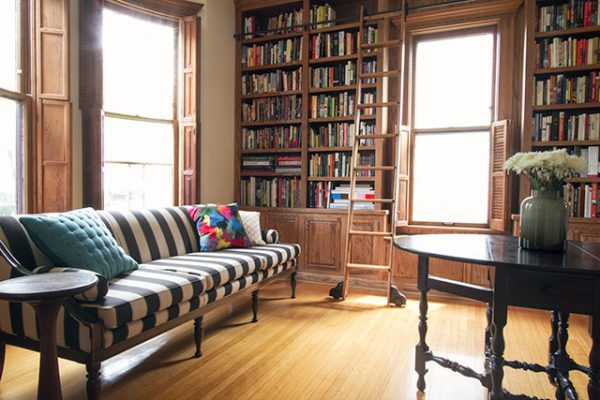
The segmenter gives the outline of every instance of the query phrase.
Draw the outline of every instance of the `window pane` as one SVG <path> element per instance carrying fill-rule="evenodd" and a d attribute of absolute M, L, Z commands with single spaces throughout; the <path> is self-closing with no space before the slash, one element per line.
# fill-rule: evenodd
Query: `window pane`
<path fill-rule="evenodd" d="M 418 42 L 416 51 L 415 94 L 415 128 L 440 128 L 474 126 L 485 126 L 491 123 L 494 47 L 494 36 L 490 33 L 443 39 L 427 40 Z"/>
<path fill-rule="evenodd" d="M 429 134 L 415 135 L 414 158 L 414 177 L 412 201 L 412 217 L 414 221 L 427 222 L 477 223 L 484 224 L 488 222 L 489 150 L 489 132 L 478 132 Z"/>
<path fill-rule="evenodd" d="M 22 128 L 22 104 L 18 102 L 0 97 L 0 215 L 11 215 L 22 211 Z"/>
<path fill-rule="evenodd" d="M 174 27 L 142 19 L 105 9 L 103 17 L 104 109 L 111 112 L 157 118 L 174 119 L 174 94 L 176 29 Z"/>
<path fill-rule="evenodd" d="M 105 163 L 104 174 L 105 209 L 124 208 L 143 208 L 173 205 L 173 193 L 174 189 L 173 174 L 174 157 L 173 124 L 144 122 L 106 117 L 104 124 L 104 159 Z"/>
<path fill-rule="evenodd" d="M 20 0 L 2 0 L 0 3 L 0 52 L 1 56 L 0 60 L 0 88 L 15 91 L 19 91 L 18 83 L 19 53 L 19 42 L 20 36 L 19 32 Z"/>

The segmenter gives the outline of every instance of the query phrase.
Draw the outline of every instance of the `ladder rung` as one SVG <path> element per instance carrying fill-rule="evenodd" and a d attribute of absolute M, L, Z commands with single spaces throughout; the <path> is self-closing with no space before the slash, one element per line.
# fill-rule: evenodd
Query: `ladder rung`
<path fill-rule="evenodd" d="M 394 166 L 355 166 L 354 169 L 358 171 L 392 171 L 396 169 L 396 167 Z"/>
<path fill-rule="evenodd" d="M 384 204 L 382 203 L 389 204 L 394 202 L 394 199 L 385 199 L 378 198 L 374 199 L 350 199 L 351 202 L 362 203 L 379 203 Z"/>
<path fill-rule="evenodd" d="M 390 139 L 398 137 L 398 133 L 384 133 L 386 134 L 381 134 L 355 135 L 355 139 Z"/>
<path fill-rule="evenodd" d="M 399 77 L 401 74 L 401 72 L 397 70 L 393 70 L 389 71 L 361 74 L 361 79 L 379 78 L 386 77 Z"/>
<path fill-rule="evenodd" d="M 378 14 L 367 16 L 364 17 L 364 21 L 373 21 L 390 18 L 403 15 L 403 11 L 389 11 L 391 12 L 386 12 Z"/>
<path fill-rule="evenodd" d="M 394 107 L 399 106 L 401 102 L 395 101 L 391 102 L 371 103 L 359 104 L 356 106 L 360 109 L 373 108 Z"/>
<path fill-rule="evenodd" d="M 402 45 L 402 42 L 399 40 L 388 40 L 390 41 L 385 41 L 374 43 L 370 43 L 361 45 L 361 49 L 365 50 L 369 50 L 373 49 L 391 47 L 398 47 Z"/>
<path fill-rule="evenodd" d="M 361 236 L 374 236 L 383 237 L 391 239 L 393 235 L 392 236 L 392 232 L 387 232 L 367 231 L 359 231 L 351 230 L 349 231 L 350 235 Z"/>
<path fill-rule="evenodd" d="M 384 265 L 364 264 L 352 263 L 348 263 L 347 266 L 349 268 L 362 269 L 381 270 L 385 270 L 389 271 L 392 269 L 388 266 Z"/>

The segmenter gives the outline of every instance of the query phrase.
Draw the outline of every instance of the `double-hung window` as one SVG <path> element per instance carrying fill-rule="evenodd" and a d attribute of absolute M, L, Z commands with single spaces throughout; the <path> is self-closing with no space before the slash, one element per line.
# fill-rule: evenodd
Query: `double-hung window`
<path fill-rule="evenodd" d="M 0 215 L 7 215 L 24 212 L 24 142 L 28 107 L 26 107 L 27 100 L 26 69 L 25 65 L 27 44 L 26 39 L 26 0 L 2 0 L 0 4 L 0 168 Z"/>
<path fill-rule="evenodd" d="M 175 203 L 175 162 L 176 114 L 175 93 L 177 30 L 177 23 L 165 20 L 161 22 L 158 18 L 136 17 L 128 13 L 116 11 L 112 8 L 105 8 L 103 18 L 103 36 L 104 134 L 104 208 L 144 208 L 171 205 Z"/>
<path fill-rule="evenodd" d="M 494 115 L 496 34 L 493 28 L 417 36 L 415 40 L 413 56 L 413 129 L 411 223 L 417 224 L 489 227 L 490 169 L 490 130 Z"/>

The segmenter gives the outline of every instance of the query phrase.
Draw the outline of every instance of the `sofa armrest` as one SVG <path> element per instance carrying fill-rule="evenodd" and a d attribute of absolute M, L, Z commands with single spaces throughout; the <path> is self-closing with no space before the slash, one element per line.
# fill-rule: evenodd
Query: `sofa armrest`
<path fill-rule="evenodd" d="M 94 274 L 98 279 L 96 285 L 84 292 L 74 296 L 75 299 L 86 302 L 93 302 L 101 299 L 108 293 L 108 280 L 103 276 L 94 272 L 81 269 L 60 267 L 45 266 L 41 266 L 32 271 L 35 273 L 73 273 Z"/>
<path fill-rule="evenodd" d="M 279 234 L 277 230 L 271 229 L 267 229 L 265 230 L 261 230 L 261 235 L 266 244 L 274 244 L 279 243 Z"/>

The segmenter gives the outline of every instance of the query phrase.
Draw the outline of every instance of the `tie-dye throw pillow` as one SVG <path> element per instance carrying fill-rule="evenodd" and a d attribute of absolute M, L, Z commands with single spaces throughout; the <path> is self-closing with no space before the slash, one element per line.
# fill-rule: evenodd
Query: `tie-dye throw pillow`
<path fill-rule="evenodd" d="M 210 204 L 189 208 L 188 212 L 195 222 L 199 237 L 200 252 L 208 252 L 233 247 L 241 248 L 251 246 L 252 244 L 245 231 L 239 215 L 237 202 L 226 205 L 220 205 Z"/>

